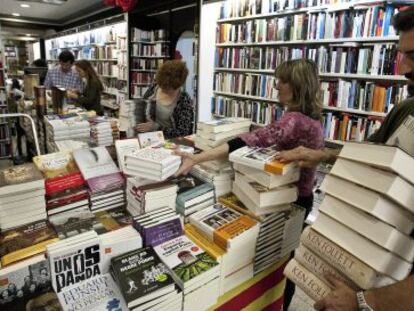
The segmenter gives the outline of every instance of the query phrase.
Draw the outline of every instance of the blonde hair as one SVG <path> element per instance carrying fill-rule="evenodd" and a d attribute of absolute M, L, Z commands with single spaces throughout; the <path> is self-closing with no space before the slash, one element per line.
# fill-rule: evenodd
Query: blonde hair
<path fill-rule="evenodd" d="M 290 85 L 293 95 L 292 101 L 288 105 L 288 111 L 297 111 L 315 119 L 320 119 L 322 107 L 321 105 L 320 92 L 318 69 L 317 65 L 313 61 L 306 59 L 296 59 L 294 60 L 289 60 L 284 62 L 277 67 L 275 71 L 275 77 L 284 83 L 288 83 Z"/>

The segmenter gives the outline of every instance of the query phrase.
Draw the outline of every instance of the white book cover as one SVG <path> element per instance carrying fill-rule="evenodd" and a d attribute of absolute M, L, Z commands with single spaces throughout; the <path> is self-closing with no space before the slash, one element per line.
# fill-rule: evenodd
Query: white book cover
<path fill-rule="evenodd" d="M 197 127 L 205 132 L 215 133 L 219 133 L 248 127 L 252 124 L 250 119 L 242 118 L 220 118 L 222 119 L 218 119 L 204 122 L 199 122 L 197 123 Z"/>
<path fill-rule="evenodd" d="M 181 162 L 181 158 L 178 156 L 172 154 L 167 150 L 160 148 L 155 149 L 151 148 L 143 148 L 145 149 L 135 150 L 130 154 L 125 156 L 127 164 L 130 161 L 136 165 L 141 166 L 145 168 L 158 167 L 162 168 L 170 166 Z"/>
<path fill-rule="evenodd" d="M 70 286 L 57 294 L 60 303 L 64 311 L 93 311 L 112 310 L 127 311 L 128 309 L 124 300 L 119 290 L 117 285 L 110 274 L 102 274 L 86 280 L 72 286 Z"/>
<path fill-rule="evenodd" d="M 236 136 L 250 131 L 250 127 L 248 126 L 243 128 L 217 133 L 206 132 L 198 128 L 197 135 L 198 136 L 205 139 L 217 141 L 231 137 L 235 137 Z"/>
<path fill-rule="evenodd" d="M 154 131 L 156 132 L 139 133 L 138 136 L 139 143 L 141 147 L 142 148 L 158 146 L 166 142 L 165 141 L 164 136 L 162 131 Z"/>
<path fill-rule="evenodd" d="M 86 180 L 97 177 L 110 174 L 117 173 L 119 172 L 119 170 L 112 159 L 109 153 L 105 147 L 96 147 L 89 149 L 79 149 L 74 151 L 73 155 L 80 170 L 83 176 Z"/>

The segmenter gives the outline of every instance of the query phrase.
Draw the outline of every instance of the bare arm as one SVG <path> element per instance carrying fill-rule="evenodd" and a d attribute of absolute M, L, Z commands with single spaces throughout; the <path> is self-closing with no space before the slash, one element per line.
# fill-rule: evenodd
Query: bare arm
<path fill-rule="evenodd" d="M 287 151 L 283 151 L 276 157 L 279 161 L 289 163 L 287 162 L 299 161 L 300 167 L 316 167 L 319 163 L 324 162 L 332 164 L 336 161 L 337 156 L 341 150 L 326 149 L 322 150 L 316 150 L 308 148 L 301 146 Z"/>
<path fill-rule="evenodd" d="M 175 176 L 183 175 L 187 174 L 195 164 L 213 160 L 223 159 L 228 157 L 229 151 L 229 146 L 226 142 L 225 144 L 221 145 L 209 150 L 203 152 L 199 154 L 192 154 L 181 152 L 175 152 L 182 157 L 182 163 L 179 169 L 176 173 Z"/>

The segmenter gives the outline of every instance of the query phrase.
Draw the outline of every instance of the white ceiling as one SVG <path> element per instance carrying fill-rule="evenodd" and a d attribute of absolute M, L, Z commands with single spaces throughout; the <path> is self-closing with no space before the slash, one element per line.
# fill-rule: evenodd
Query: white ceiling
<path fill-rule="evenodd" d="M 103 1 L 101 0 L 69 0 L 65 3 L 61 5 L 54 5 L 27 1 L 7 0 L 0 0 L 0 15 L 3 17 L 9 17 L 15 19 L 33 19 L 42 20 L 46 22 L 48 21 L 52 23 L 64 23 L 71 19 L 90 13 L 93 13 L 100 8 L 104 8 Z M 26 4 L 30 5 L 30 8 L 22 8 L 20 4 Z M 19 13 L 21 17 L 15 17 L 11 15 L 13 13 Z"/>

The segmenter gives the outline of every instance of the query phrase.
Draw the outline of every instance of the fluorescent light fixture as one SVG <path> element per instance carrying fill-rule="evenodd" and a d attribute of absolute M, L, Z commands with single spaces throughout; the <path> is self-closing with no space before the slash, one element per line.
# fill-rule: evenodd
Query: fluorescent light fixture
<path fill-rule="evenodd" d="M 17 17 L 21 15 L 18 13 L 12 13 L 12 15 Z"/>
<path fill-rule="evenodd" d="M 20 6 L 23 8 L 30 8 L 30 5 L 28 4 L 21 4 Z"/>

